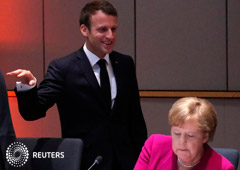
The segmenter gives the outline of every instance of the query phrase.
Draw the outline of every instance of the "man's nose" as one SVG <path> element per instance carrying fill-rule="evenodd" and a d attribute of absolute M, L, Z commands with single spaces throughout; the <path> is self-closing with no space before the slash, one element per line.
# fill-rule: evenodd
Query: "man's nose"
<path fill-rule="evenodd" d="M 106 34 L 106 37 L 109 38 L 113 38 L 114 37 L 113 32 L 111 29 L 109 29 Z"/>

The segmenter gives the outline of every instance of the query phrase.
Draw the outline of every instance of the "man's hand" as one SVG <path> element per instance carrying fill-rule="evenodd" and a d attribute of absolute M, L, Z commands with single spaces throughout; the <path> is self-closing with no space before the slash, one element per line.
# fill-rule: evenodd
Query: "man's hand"
<path fill-rule="evenodd" d="M 30 86 L 34 86 L 36 84 L 36 80 L 32 73 L 28 70 L 20 69 L 18 69 L 11 72 L 9 72 L 5 75 L 10 76 L 15 76 L 24 84 L 26 84 Z"/>

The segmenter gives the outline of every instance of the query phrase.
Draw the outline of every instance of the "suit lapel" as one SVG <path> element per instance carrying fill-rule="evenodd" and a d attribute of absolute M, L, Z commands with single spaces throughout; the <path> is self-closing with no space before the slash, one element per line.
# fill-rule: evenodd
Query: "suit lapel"
<path fill-rule="evenodd" d="M 100 87 L 94 74 L 93 70 L 89 61 L 84 51 L 83 52 L 83 48 L 81 48 L 79 52 L 79 53 L 78 57 L 81 59 L 81 62 L 79 62 L 80 66 L 81 69 L 89 83 L 97 93 L 98 92 L 100 91 Z"/>
<path fill-rule="evenodd" d="M 79 55 L 77 56 L 82 60 L 79 63 L 80 67 L 86 78 L 89 83 L 97 95 L 98 98 L 103 105 L 105 105 L 106 110 L 107 109 L 107 105 L 104 101 L 103 103 L 101 89 L 95 75 L 93 71 L 93 69 L 82 47 L 79 51 Z"/>

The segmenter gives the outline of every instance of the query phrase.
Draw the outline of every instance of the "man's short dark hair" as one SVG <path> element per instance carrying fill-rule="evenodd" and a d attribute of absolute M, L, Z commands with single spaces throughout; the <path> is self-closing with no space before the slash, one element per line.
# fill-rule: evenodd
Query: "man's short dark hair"
<path fill-rule="evenodd" d="M 112 4 L 107 1 L 103 0 L 98 0 L 86 4 L 83 8 L 81 12 L 80 18 L 79 20 L 79 24 L 81 25 L 83 24 L 90 30 L 91 27 L 90 20 L 91 15 L 95 14 L 97 10 L 102 10 L 105 14 L 115 16 L 117 17 L 117 11 Z"/>

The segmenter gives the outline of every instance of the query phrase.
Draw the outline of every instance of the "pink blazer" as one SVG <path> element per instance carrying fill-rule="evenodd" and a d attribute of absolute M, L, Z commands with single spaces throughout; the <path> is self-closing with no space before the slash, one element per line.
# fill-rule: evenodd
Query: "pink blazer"
<path fill-rule="evenodd" d="M 137 162 L 135 166 L 134 170 L 177 170 L 177 158 L 172 149 L 172 138 L 171 136 L 159 135 L 151 135 L 147 140 L 144 145 L 141 152 Z M 201 159 L 199 164 L 195 166 L 192 170 L 234 170 L 234 166 L 224 157 L 214 151 L 210 146 L 206 144 L 205 146 L 205 150 L 202 158 Z"/>

